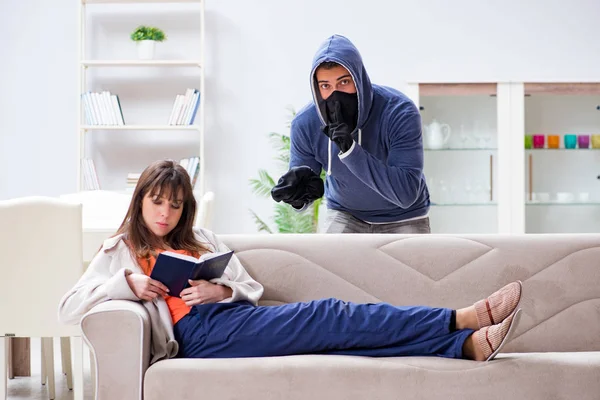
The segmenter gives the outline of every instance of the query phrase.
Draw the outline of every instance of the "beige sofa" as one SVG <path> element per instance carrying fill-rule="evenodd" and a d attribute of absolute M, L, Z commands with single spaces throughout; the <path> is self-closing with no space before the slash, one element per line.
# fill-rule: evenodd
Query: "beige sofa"
<path fill-rule="evenodd" d="M 97 359 L 97 394 L 99 399 L 161 399 L 330 400 L 399 399 L 596 399 L 600 399 L 600 234 L 594 235 L 537 235 L 515 236 L 485 235 L 234 235 L 221 237 L 236 253 L 251 275 L 265 286 L 264 305 L 332 297 L 358 302 L 384 301 L 399 305 L 418 304 L 459 308 L 470 304 L 509 282 L 518 279 L 524 282 L 523 315 L 515 336 L 496 360 L 490 363 L 429 357 L 376 358 L 314 355 L 243 359 L 171 359 L 148 365 L 150 326 L 145 308 L 134 302 L 113 301 L 102 304 L 83 317 L 82 330 Z"/>

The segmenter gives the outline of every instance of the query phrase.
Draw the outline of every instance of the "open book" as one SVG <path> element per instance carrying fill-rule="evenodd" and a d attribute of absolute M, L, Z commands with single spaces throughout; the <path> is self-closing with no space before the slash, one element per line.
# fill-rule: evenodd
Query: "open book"
<path fill-rule="evenodd" d="M 169 295 L 179 297 L 180 292 L 185 288 L 189 286 L 188 279 L 195 280 L 208 280 L 221 277 L 233 254 L 233 251 L 226 252 L 208 253 L 203 255 L 199 258 L 173 252 L 166 251 L 159 254 L 150 277 L 161 282 L 169 288 Z"/>

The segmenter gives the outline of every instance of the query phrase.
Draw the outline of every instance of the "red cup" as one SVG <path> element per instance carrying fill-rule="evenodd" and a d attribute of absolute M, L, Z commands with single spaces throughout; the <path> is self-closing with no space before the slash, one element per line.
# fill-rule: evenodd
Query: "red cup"
<path fill-rule="evenodd" d="M 533 147 L 536 148 L 544 148 L 545 144 L 545 135 L 541 135 L 540 134 L 536 135 L 533 135 Z"/>

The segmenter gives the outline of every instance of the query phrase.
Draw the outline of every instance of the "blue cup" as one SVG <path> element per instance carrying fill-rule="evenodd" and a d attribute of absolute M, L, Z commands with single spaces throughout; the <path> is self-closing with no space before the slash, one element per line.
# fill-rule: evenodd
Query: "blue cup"
<path fill-rule="evenodd" d="M 577 146 L 577 135 L 573 134 L 567 134 L 565 135 L 564 136 L 564 142 L 565 148 L 570 149 L 575 149 Z"/>

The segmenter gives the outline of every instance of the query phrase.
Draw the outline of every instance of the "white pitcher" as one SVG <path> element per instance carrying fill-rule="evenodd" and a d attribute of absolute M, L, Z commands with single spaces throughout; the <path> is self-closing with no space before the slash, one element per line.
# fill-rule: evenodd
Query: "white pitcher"
<path fill-rule="evenodd" d="M 424 127 L 424 139 L 425 147 L 431 149 L 442 149 L 447 143 L 450 137 L 451 133 L 451 129 L 449 125 L 444 123 L 440 124 L 434 119 L 432 123 Z"/>

